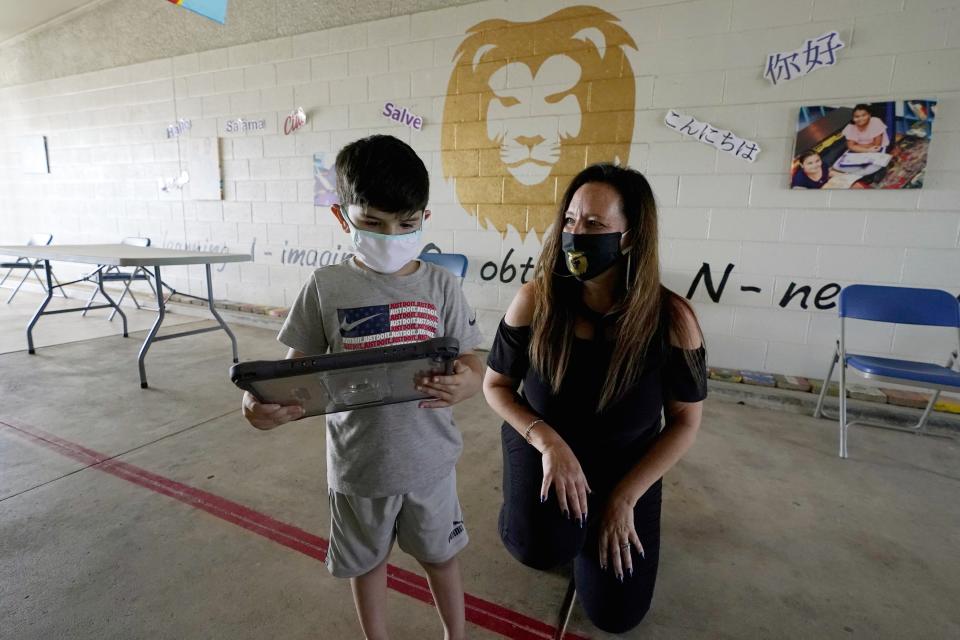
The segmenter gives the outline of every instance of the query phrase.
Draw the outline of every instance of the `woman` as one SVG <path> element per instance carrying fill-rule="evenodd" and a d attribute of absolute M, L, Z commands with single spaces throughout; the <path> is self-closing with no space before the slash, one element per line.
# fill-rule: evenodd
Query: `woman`
<path fill-rule="evenodd" d="M 847 150 L 854 152 L 883 152 L 890 143 L 886 126 L 880 118 L 872 116 L 867 104 L 859 104 L 854 107 L 851 123 L 845 126 L 842 133 L 846 140 Z"/>
<path fill-rule="evenodd" d="M 805 152 L 799 156 L 798 160 L 799 166 L 794 175 L 791 185 L 792 188 L 819 189 L 823 187 L 835 173 L 832 168 L 824 171 L 821 156 L 815 151 L 810 150 Z"/>
<path fill-rule="evenodd" d="M 590 619 L 600 628 L 617 634 L 637 625 L 650 607 L 659 559 L 661 478 L 692 444 L 700 424 L 706 390 L 705 357 L 700 329 L 690 305 L 660 285 L 656 204 L 650 186 L 638 171 L 601 163 L 581 171 L 567 188 L 553 229 L 546 238 L 532 281 L 522 286 L 501 321 L 489 358 L 483 389 L 489 405 L 506 420 L 501 429 L 504 461 L 504 500 L 499 519 L 500 536 L 508 550 L 525 565 L 544 570 L 573 560 L 577 594 Z M 665 414 L 665 426 L 661 430 L 661 409 Z M 522 380 L 523 395 L 516 393 Z"/>

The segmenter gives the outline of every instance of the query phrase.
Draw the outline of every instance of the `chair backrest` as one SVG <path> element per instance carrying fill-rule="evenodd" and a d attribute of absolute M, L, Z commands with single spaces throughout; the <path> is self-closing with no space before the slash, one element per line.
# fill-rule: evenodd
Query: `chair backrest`
<path fill-rule="evenodd" d="M 839 316 L 844 317 L 892 323 L 950 327 L 960 327 L 960 302 L 951 294 L 943 290 L 857 284 L 848 286 L 841 291 L 839 301 Z"/>
<path fill-rule="evenodd" d="M 52 234 L 35 234 L 30 237 L 27 242 L 27 246 L 45 246 L 51 243 L 53 238 Z"/>
<path fill-rule="evenodd" d="M 464 278 L 466 274 L 468 265 L 468 260 L 463 254 L 453 253 L 440 253 L 426 252 L 420 254 L 419 259 L 428 262 L 432 263 L 444 268 L 453 273 L 460 278 Z"/>
<path fill-rule="evenodd" d="M 127 237 L 121 240 L 121 244 L 125 245 L 143 247 L 147 247 L 151 246 L 151 239 L 146 237 Z"/>

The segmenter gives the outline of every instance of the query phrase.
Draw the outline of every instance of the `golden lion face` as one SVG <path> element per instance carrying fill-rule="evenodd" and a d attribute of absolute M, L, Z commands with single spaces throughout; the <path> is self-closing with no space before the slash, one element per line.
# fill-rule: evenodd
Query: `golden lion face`
<path fill-rule="evenodd" d="M 464 208 L 503 233 L 510 224 L 523 235 L 529 231 L 543 232 L 553 221 L 556 207 L 572 177 L 590 163 L 614 160 L 626 165 L 633 135 L 635 88 L 633 72 L 624 48 L 637 46 L 612 15 L 596 7 L 578 6 L 565 9 L 537 21 L 520 23 L 497 19 L 474 24 L 456 52 L 445 103 L 442 137 L 444 177 L 455 180 L 457 197 Z"/>

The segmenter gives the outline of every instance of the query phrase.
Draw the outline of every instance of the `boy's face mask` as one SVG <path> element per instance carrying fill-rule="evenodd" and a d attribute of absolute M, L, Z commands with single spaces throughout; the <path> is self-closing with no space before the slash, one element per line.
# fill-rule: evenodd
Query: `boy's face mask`
<path fill-rule="evenodd" d="M 566 266 L 571 274 L 580 281 L 590 280 L 602 274 L 615 264 L 622 254 L 620 247 L 622 232 L 618 232 L 598 234 L 575 234 L 567 232 L 562 232 L 561 239 L 561 247 L 564 254 Z"/>
<path fill-rule="evenodd" d="M 363 206 L 352 204 L 340 208 L 352 230 L 351 237 L 356 257 L 373 270 L 385 274 L 395 273 L 420 254 L 422 247 L 422 235 L 423 217 L 419 229 L 413 232 L 397 235 L 383 234 L 360 229 L 355 224 L 351 216 L 360 216 L 363 212 Z"/>

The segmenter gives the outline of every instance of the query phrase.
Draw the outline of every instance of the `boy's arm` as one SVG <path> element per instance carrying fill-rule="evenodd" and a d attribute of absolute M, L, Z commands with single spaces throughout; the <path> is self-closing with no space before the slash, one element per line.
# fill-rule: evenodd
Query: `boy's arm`
<path fill-rule="evenodd" d="M 242 406 L 243 415 L 253 427 L 263 430 L 269 430 L 277 427 L 287 422 L 301 418 L 304 412 L 301 406 L 296 405 L 263 404 L 258 402 L 254 396 L 248 391 L 244 391 Z M 290 347 L 287 353 L 286 359 L 303 357 L 307 355 Z"/>
<path fill-rule="evenodd" d="M 469 398 L 476 394 L 480 389 L 482 382 L 484 366 L 480 358 L 470 350 L 458 357 L 455 361 L 452 375 L 428 377 L 423 378 L 419 381 L 418 390 L 432 395 L 438 399 L 420 402 L 419 407 L 424 408 L 438 408 L 451 406 Z"/>

